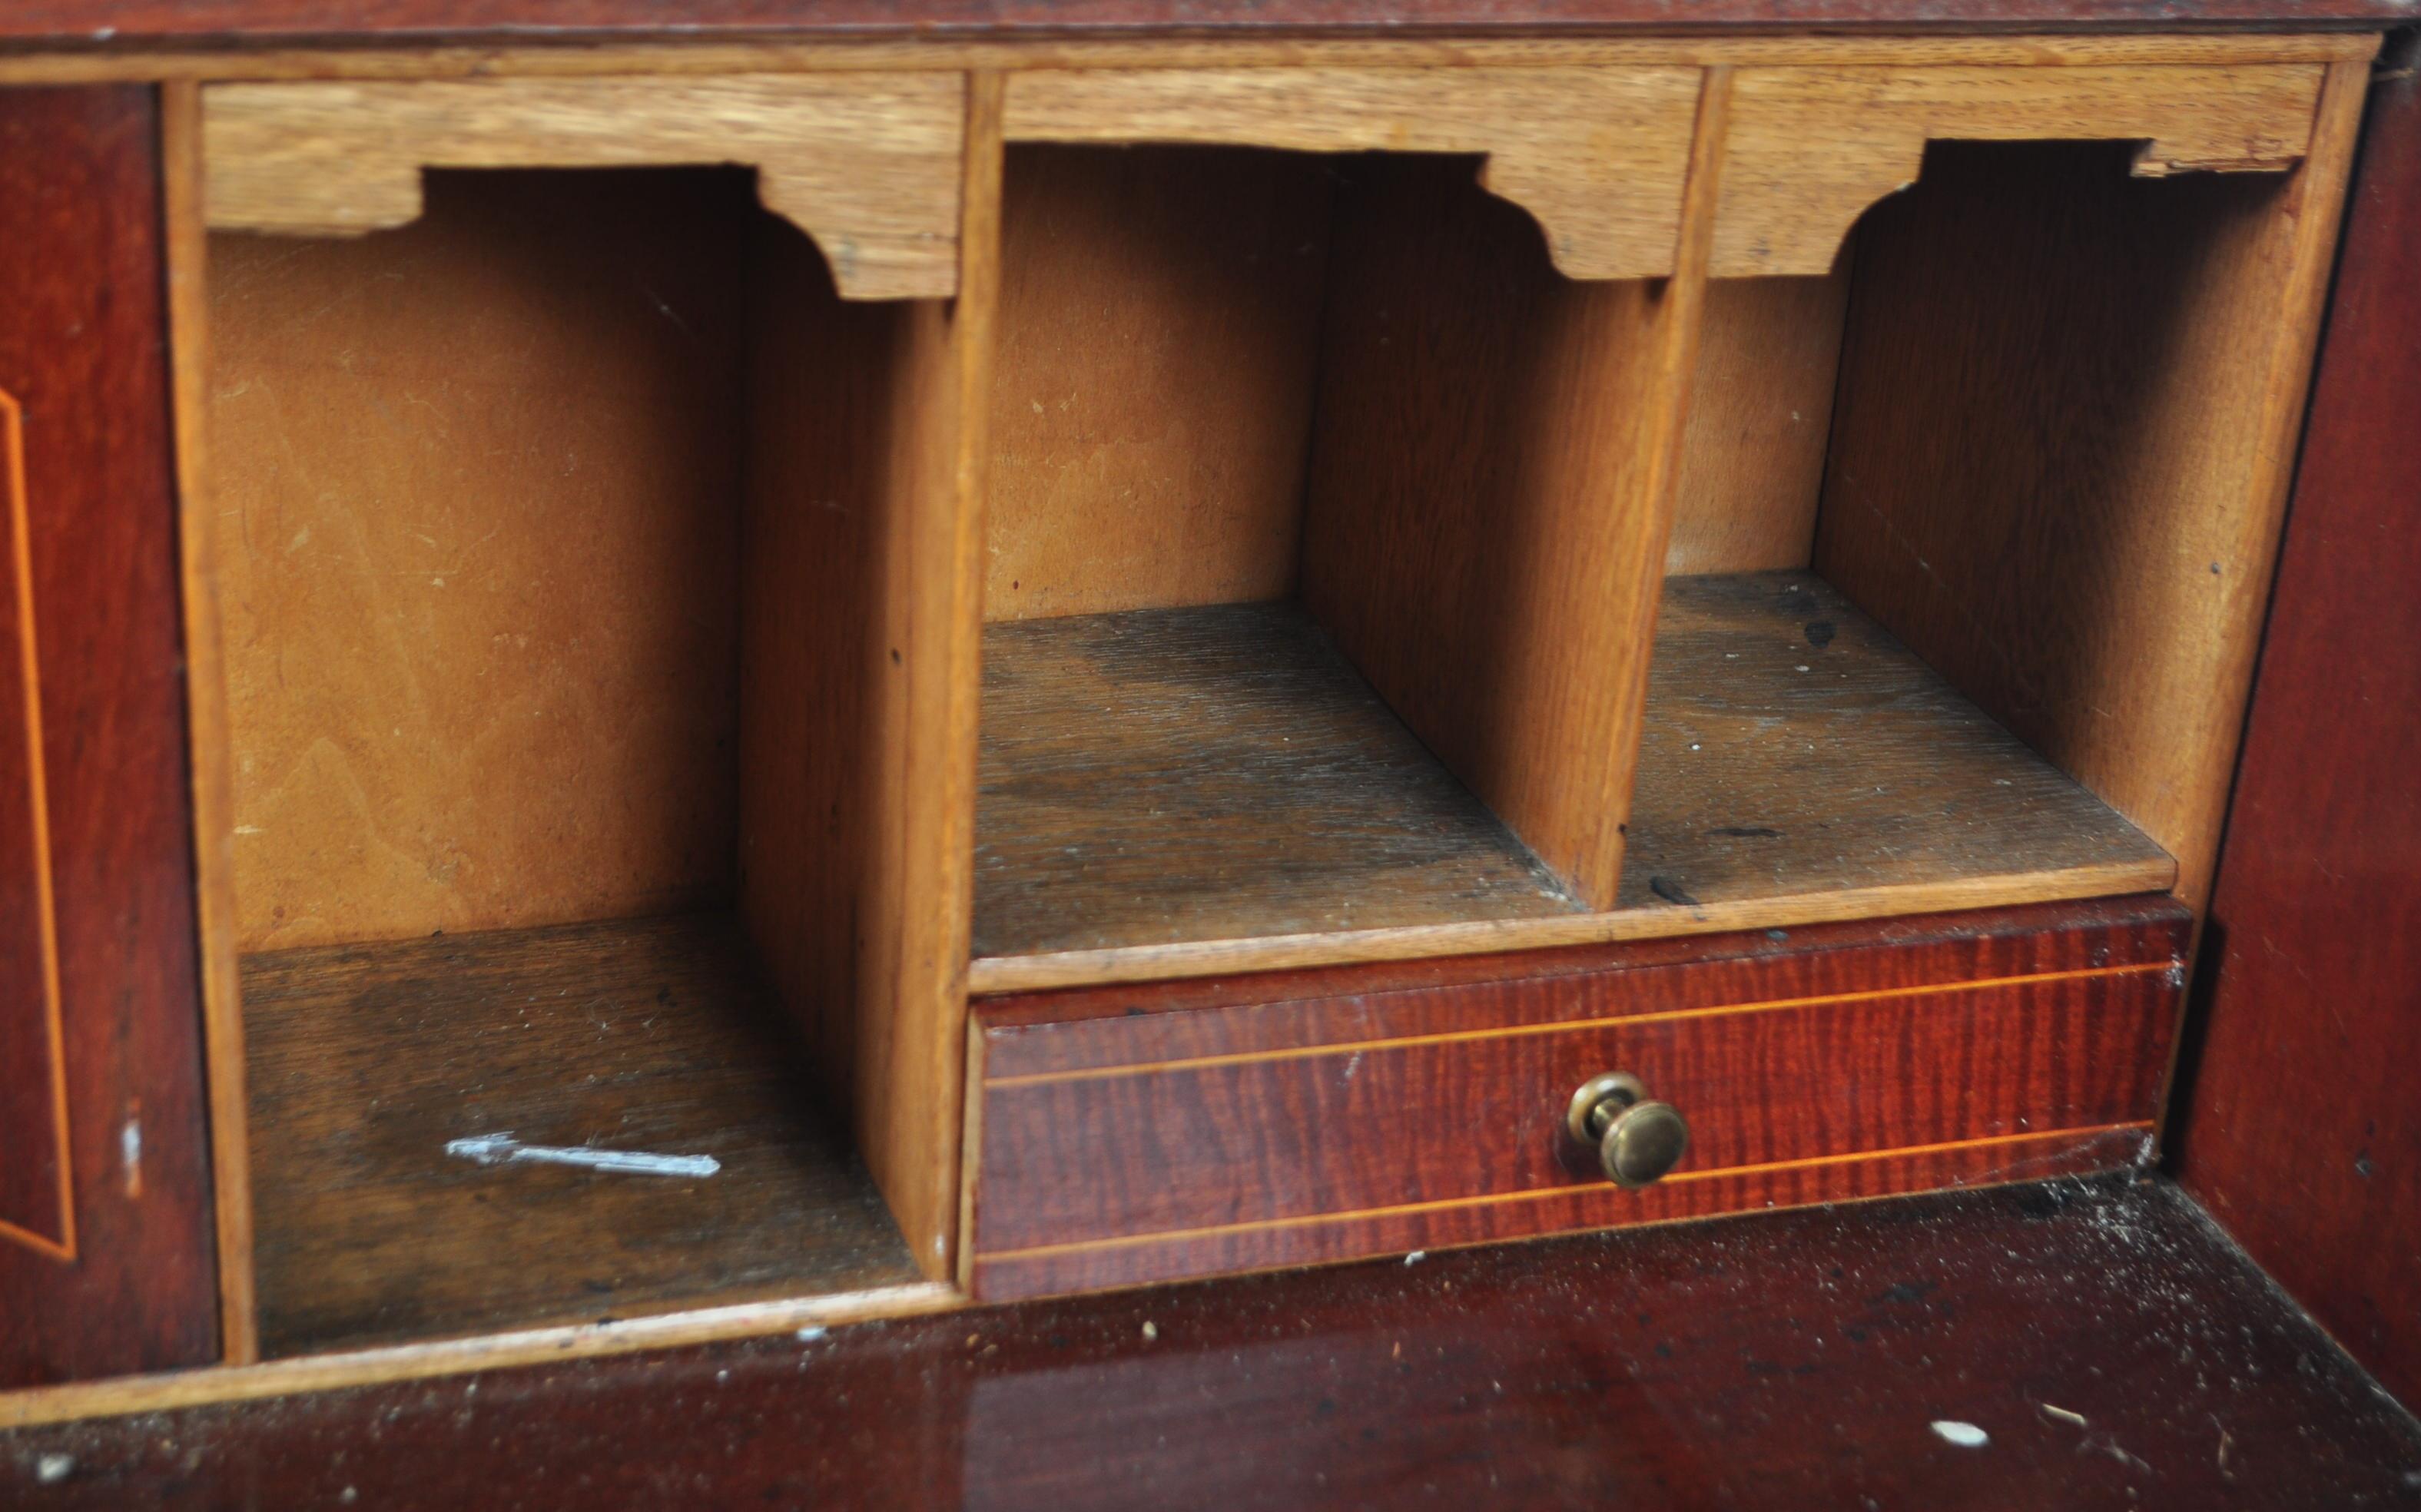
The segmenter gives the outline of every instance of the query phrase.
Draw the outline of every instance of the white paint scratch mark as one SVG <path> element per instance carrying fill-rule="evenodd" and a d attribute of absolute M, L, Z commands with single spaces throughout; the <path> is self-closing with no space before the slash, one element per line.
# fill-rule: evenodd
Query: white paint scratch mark
<path fill-rule="evenodd" d="M 1408 1267 L 1414 1266 L 1426 1258 L 1426 1251 L 1416 1250 L 1407 1254 L 1403 1263 Z"/>
<path fill-rule="evenodd" d="M 2083 1415 L 2046 1402 L 2038 1404 L 2040 1411 L 2048 1419 L 2080 1427 L 2087 1426 L 2087 1419 Z"/>
<path fill-rule="evenodd" d="M 532 1146 L 516 1141 L 508 1130 L 447 1142 L 445 1153 L 485 1165 L 513 1162 L 551 1163 L 616 1173 L 704 1177 L 718 1173 L 721 1163 L 711 1156 L 667 1155 L 581 1147 Z"/>
<path fill-rule="evenodd" d="M 1364 1052 L 1355 1052 L 1351 1055 L 1342 1071 L 1341 1081 L 1349 1083 L 1354 1078 L 1364 1058 Z"/>
<path fill-rule="evenodd" d="M 1964 1448 L 1981 1448 L 1989 1443 L 1989 1434 L 1974 1424 L 1953 1420 L 1934 1420 L 1929 1426 L 1932 1432 L 1946 1442 Z"/>

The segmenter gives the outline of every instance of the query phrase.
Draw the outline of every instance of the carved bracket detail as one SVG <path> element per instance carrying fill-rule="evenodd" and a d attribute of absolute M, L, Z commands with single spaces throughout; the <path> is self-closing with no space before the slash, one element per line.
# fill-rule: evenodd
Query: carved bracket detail
<path fill-rule="evenodd" d="M 203 94 L 207 221 L 213 229 L 348 236 L 404 225 L 421 214 L 423 168 L 584 167 L 741 164 L 757 167 L 761 203 L 808 234 L 824 253 L 841 294 L 851 299 L 941 298 L 956 294 L 966 86 L 957 73 L 830 73 L 698 78 L 492 79 L 212 86 Z"/>
<path fill-rule="evenodd" d="M 1528 210 L 1543 227 L 1554 265 L 1569 277 L 1594 279 L 1660 277 L 1673 273 L 1681 201 L 1702 71 L 1691 67 L 1540 67 L 1419 69 L 1270 68 L 1031 70 L 1008 78 L 1005 134 L 1011 141 L 1236 144 L 1323 152 L 1367 150 L 1485 154 L 1484 187 Z"/>

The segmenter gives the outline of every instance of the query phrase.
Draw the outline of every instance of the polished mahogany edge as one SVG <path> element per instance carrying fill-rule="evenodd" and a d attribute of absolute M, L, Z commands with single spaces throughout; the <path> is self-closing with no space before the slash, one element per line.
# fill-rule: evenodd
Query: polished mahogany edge
<path fill-rule="evenodd" d="M 1337 1224 L 1186 1237 L 1138 1245 L 973 1258 L 970 1294 L 981 1302 L 1000 1302 L 1499 1242 L 1949 1190 L 2097 1174 L 2144 1166 L 2153 1148 L 2148 1123 L 2061 1132 L 2055 1139 L 1924 1151 L 1627 1191 L 1605 1184 L 1574 1188 L 1550 1201 L 1520 1208 L 1486 1207 L 1421 1214 L 1393 1214 Z"/>
<path fill-rule="evenodd" d="M 1367 1011 L 1359 1003 L 1382 995 L 1554 977 L 1681 969 L 1702 977 L 1726 972 L 1745 978 L 1775 963 L 1845 952 L 1889 952 L 1967 943 L 2004 952 L 2002 970 L 2047 969 L 2030 960 L 2059 931 L 2109 930 L 2124 962 L 2166 959 L 2181 951 L 2193 915 L 2166 894 L 2145 895 L 1635 942 L 1013 993 L 976 999 L 971 1010 L 995 1049 L 990 1074 L 999 1076 L 1099 1062 L 1068 1060 L 1069 1024 L 1118 1020 L 1126 1044 L 1138 1046 L 1136 1018 L 1248 1006 L 1266 1007 L 1354 998 L 1357 1022 Z M 1023 1038 L 1013 1032 L 1030 1026 L 1052 1026 L 1053 1034 Z"/>
<path fill-rule="evenodd" d="M 2421 475 L 2421 428 L 2413 423 L 2421 373 L 2421 85 L 2408 49 L 2374 86 L 2251 715 L 2213 899 L 2181 1083 L 2176 1166 L 2180 1181 L 2355 1356 L 2409 1403 L 2421 1395 L 2421 1105 L 2412 1086 L 2421 1050 L 2414 982 L 2421 977 L 2421 538 L 2413 481 Z"/>
<path fill-rule="evenodd" d="M 1201 0 L 695 0 L 675 8 L 655 0 L 122 0 L 99 11 L 88 0 L 17 0 L 0 12 L 0 42 L 121 47 L 144 42 L 231 43 L 591 41 L 703 37 L 720 39 L 1208 36 L 1597 35 L 1745 32 L 1936 33 L 2244 28 L 2311 30 L 2391 25 L 2421 16 L 2408 0 L 1266 0 L 1251 5 Z"/>
<path fill-rule="evenodd" d="M 1397 965 L 1295 974 L 1326 985 L 1326 997 L 1263 1005 L 1246 977 L 1223 985 L 1228 1004 L 1035 1022 L 1026 1003 L 1001 1027 L 978 1005 L 980 1159 L 970 1164 L 970 1291 L 995 1301 L 1742 1210 L 2109 1169 L 2147 1162 L 2175 1024 L 2191 916 L 2170 899 L 2142 897 L 1823 930 L 1830 947 L 1639 966 L 1634 946 L 1563 952 L 1567 972 L 1522 974 L 1495 961 L 1495 978 L 1407 987 Z M 1627 1192 L 1577 1167 L 1550 1132 L 1568 1087 L 1603 1058 L 1628 1059 L 1707 1119 L 1684 1170 L 1657 1187 Z M 1389 991 L 1355 992 L 1361 978 L 1389 979 Z M 1080 1011 L 1082 993 L 1037 994 Z M 1140 1052 L 1119 1061 L 1121 1036 Z"/>
<path fill-rule="evenodd" d="M 2061 1181 L 1584 1238 L 943 1316 L 695 1348 L 49 1426 L 0 1437 L 0 1503 L 55 1509 L 582 1506 L 1047 1509 L 1388 1507 L 1857 1509 L 2222 1507 L 2245 1512 L 2407 1504 L 2421 1431 L 2166 1183 Z M 1972 1423 L 1991 1437 L 1982 1450 L 1945 1442 L 1932 1423 Z"/>
<path fill-rule="evenodd" d="M 0 89 L 0 384 L 23 404 L 24 462 L 75 1202 L 77 1259 L 73 1264 L 0 1244 L 0 1385 L 34 1384 L 203 1364 L 216 1357 L 219 1340 L 198 1000 L 190 794 L 187 778 L 165 322 L 159 121 L 154 90 L 138 86 Z"/>

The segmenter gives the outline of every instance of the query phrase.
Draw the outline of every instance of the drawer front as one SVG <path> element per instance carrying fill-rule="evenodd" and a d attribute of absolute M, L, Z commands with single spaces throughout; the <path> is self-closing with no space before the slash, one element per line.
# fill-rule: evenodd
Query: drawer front
<path fill-rule="evenodd" d="M 2168 899 L 2125 899 L 1680 943 L 1028 995 L 976 1005 L 967 1243 L 974 1293 L 994 1301 L 1692 1216 L 2107 1169 L 2147 1161 L 2179 1003 L 2190 916 Z M 1643 1190 L 1614 1186 L 1564 1129 L 1573 1089 L 1604 1070 L 1629 1071 L 1689 1119 L 1690 1148 L 1669 1176 Z"/>

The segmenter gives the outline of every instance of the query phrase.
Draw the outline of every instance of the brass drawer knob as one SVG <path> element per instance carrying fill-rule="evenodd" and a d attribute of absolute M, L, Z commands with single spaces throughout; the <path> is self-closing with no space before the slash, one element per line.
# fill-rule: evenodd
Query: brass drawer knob
<path fill-rule="evenodd" d="M 1605 1176 L 1621 1186 L 1634 1188 L 1649 1186 L 1671 1171 L 1688 1150 L 1689 1128 L 1680 1112 L 1670 1103 L 1648 1099 L 1643 1083 L 1629 1073 L 1609 1072 L 1591 1077 L 1576 1090 L 1569 1107 L 1568 1129 L 1580 1144 L 1596 1146 Z"/>

